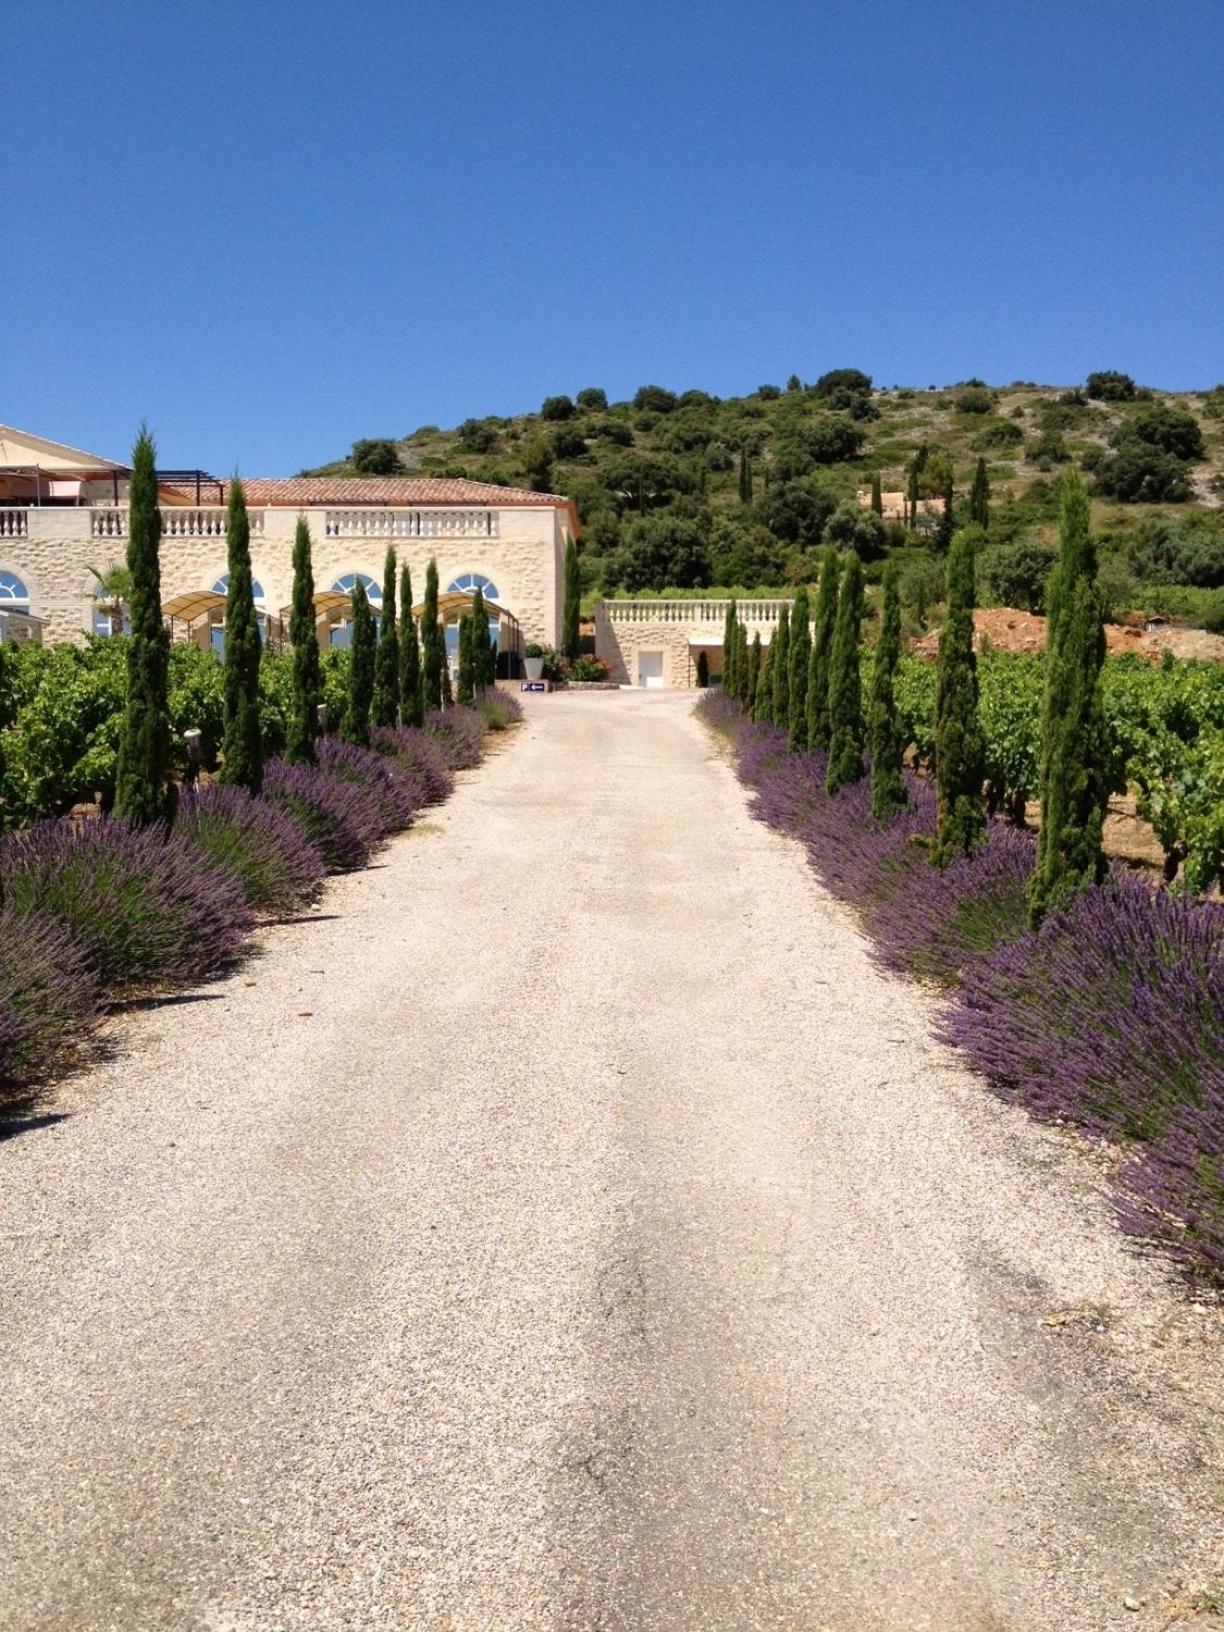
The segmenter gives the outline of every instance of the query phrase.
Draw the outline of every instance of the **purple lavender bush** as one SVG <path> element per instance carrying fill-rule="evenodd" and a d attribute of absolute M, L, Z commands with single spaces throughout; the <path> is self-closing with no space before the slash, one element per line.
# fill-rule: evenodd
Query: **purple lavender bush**
<path fill-rule="evenodd" d="M 1121 1225 L 1128 1233 L 1156 1242 L 1195 1273 L 1224 1284 L 1224 1091 L 1218 1081 L 1203 1086 L 1199 1103 L 1181 1106 L 1157 1139 L 1121 1171 L 1118 1210 Z"/>
<path fill-rule="evenodd" d="M 1224 905 L 1151 889 L 1141 880 L 1119 874 L 1050 915 L 1040 930 L 998 946 L 990 957 L 966 968 L 958 997 L 941 1019 L 940 1030 L 995 1087 L 1014 1095 L 1039 1117 L 1064 1117 L 1104 1136 L 1161 1140 L 1184 1107 L 1201 1107 L 1224 1092 Z"/>
<path fill-rule="evenodd" d="M 0 877 L 5 901 L 18 913 L 42 912 L 58 921 L 82 947 L 103 991 L 114 995 L 142 988 L 190 984 L 216 972 L 236 957 L 252 921 L 240 882 L 229 872 L 202 864 L 198 851 L 168 841 L 160 826 L 133 830 L 120 820 L 99 820 L 76 824 L 66 819 L 46 821 L 7 836 L 0 847 Z"/>
<path fill-rule="evenodd" d="M 40 911 L 21 912 L 8 905 L 0 909 L 0 1109 L 24 1097 L 26 1088 L 56 1066 L 64 1064 L 90 1035 L 98 1017 L 97 984 L 86 952 L 58 920 Z"/>
<path fill-rule="evenodd" d="M 424 728 L 436 737 L 445 755 L 448 766 L 454 771 L 473 768 L 478 765 L 483 755 L 483 741 L 487 727 L 484 717 L 474 709 L 461 705 L 455 705 L 447 709 L 428 711 L 425 717 Z"/>
<path fill-rule="evenodd" d="M 322 855 L 285 811 L 237 786 L 214 784 L 182 795 L 171 842 L 190 845 L 212 866 L 230 873 L 242 886 L 248 905 L 258 913 L 286 912 L 317 899 L 322 890 L 325 869 Z"/>
<path fill-rule="evenodd" d="M 492 689 L 478 696 L 474 705 L 476 711 L 482 715 L 489 731 L 503 731 L 521 722 L 523 715 L 522 705 L 517 697 L 508 692 Z"/>
<path fill-rule="evenodd" d="M 379 838 L 410 826 L 415 808 L 414 796 L 418 791 L 390 760 L 371 748 L 360 747 L 334 736 L 319 738 L 315 745 L 316 760 L 319 772 L 347 783 L 371 799 L 379 812 Z"/>
<path fill-rule="evenodd" d="M 424 806 L 443 802 L 453 790 L 455 778 L 436 734 L 412 727 L 382 727 L 372 731 L 371 745 L 377 752 L 386 756 L 419 791 L 418 806 Z"/>
<path fill-rule="evenodd" d="M 949 985 L 959 983 L 968 971 L 1001 944 L 1016 940 L 1028 930 L 1028 887 L 1035 863 L 1035 846 L 1030 836 L 1002 823 L 989 824 L 985 843 L 970 856 L 960 856 L 943 870 L 927 864 L 908 869 L 904 888 L 891 892 L 886 908 L 871 915 L 876 961 L 892 971 Z"/>
<path fill-rule="evenodd" d="M 367 791 L 309 766 L 291 766 L 276 758 L 265 765 L 262 797 L 292 820 L 307 841 L 318 850 L 329 873 L 348 871 L 365 866 L 382 835 L 382 817 L 378 807 Z"/>

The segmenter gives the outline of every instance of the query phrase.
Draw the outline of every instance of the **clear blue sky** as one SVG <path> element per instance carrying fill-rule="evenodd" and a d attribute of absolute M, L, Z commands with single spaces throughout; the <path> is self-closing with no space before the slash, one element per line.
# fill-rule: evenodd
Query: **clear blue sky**
<path fill-rule="evenodd" d="M 537 0 L 293 0 L 6 0 L 0 7 L 0 58 L 6 65 L 0 175 L 7 216 L 0 282 L 0 420 L 121 457 L 143 415 L 157 431 L 161 463 L 279 475 L 344 454 L 353 439 L 536 407 L 545 395 L 597 384 L 621 398 L 646 381 L 728 395 L 835 366 L 862 366 L 881 383 L 941 384 L 968 376 L 1066 383 L 1111 366 L 1168 389 L 1208 385 L 1224 377 L 1224 2 L 1213 0 Z"/>

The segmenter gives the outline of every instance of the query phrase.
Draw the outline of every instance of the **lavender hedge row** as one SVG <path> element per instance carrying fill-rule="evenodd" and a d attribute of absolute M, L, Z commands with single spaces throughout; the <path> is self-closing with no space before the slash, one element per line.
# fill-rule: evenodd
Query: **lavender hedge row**
<path fill-rule="evenodd" d="M 928 782 L 908 776 L 909 807 L 885 828 L 873 822 L 866 780 L 830 797 L 824 791 L 824 756 L 786 753 L 785 733 L 747 719 L 735 701 L 711 690 L 697 706 L 707 724 L 729 736 L 757 818 L 800 839 L 821 882 L 857 910 L 873 941 L 873 958 L 889 970 L 940 983 L 949 996 L 937 1028 L 997 1090 L 1044 1118 L 1058 1117 L 1135 1149 L 1121 1173 L 1119 1212 L 1125 1229 L 1164 1244 L 1181 1262 L 1210 1277 L 1224 1279 L 1224 905 L 1158 890 L 1120 871 L 1030 932 L 1025 893 L 1035 857 L 1032 837 L 994 823 L 981 850 L 939 872 L 926 859 L 934 827 L 934 800 Z"/>
<path fill-rule="evenodd" d="M 288 911 L 318 899 L 325 873 L 361 867 L 389 833 L 408 826 L 417 810 L 444 799 L 453 788 L 455 770 L 478 763 L 485 734 L 520 719 L 518 700 L 498 694 L 475 709 L 455 708 L 431 717 L 426 728 L 378 731 L 369 750 L 329 737 L 318 741 L 316 766 L 292 766 L 275 759 L 266 766 L 262 797 L 217 782 L 182 794 L 173 830 L 131 828 L 118 820 L 46 820 L 0 839 L 0 1105 L 12 1102 L 24 1089 L 64 1061 L 89 1034 L 99 1014 L 99 999 L 193 983 L 216 973 L 237 956 L 256 915 Z"/>

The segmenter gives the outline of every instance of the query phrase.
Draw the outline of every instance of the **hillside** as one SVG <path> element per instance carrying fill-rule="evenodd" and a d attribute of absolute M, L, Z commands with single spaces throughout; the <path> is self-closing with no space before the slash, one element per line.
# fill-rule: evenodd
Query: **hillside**
<path fill-rule="evenodd" d="M 1076 463 L 1090 482 L 1108 596 L 1118 611 L 1171 613 L 1181 621 L 1224 627 L 1224 386 L 1205 393 L 1159 393 L 1110 372 L 1072 389 L 1021 382 L 998 388 L 973 380 L 945 387 L 876 389 L 858 370 L 837 370 L 806 386 L 797 379 L 731 399 L 646 385 L 629 401 L 608 403 L 598 388 L 548 399 L 537 414 L 469 420 L 450 430 L 424 425 L 403 438 L 356 442 L 352 456 L 308 474 L 379 474 L 396 468 L 424 475 L 456 475 L 571 494 L 583 525 L 583 566 L 588 589 L 609 593 L 708 587 L 774 588 L 811 577 L 814 551 L 829 541 L 857 549 L 871 568 L 893 551 L 902 552 L 911 611 L 938 599 L 938 519 L 950 482 L 957 523 L 966 522 L 979 461 L 989 483 L 988 528 L 981 540 L 984 597 L 1038 611 L 1056 515 L 1059 472 Z M 911 529 L 872 516 L 856 498 L 878 476 L 882 489 L 934 501 Z"/>

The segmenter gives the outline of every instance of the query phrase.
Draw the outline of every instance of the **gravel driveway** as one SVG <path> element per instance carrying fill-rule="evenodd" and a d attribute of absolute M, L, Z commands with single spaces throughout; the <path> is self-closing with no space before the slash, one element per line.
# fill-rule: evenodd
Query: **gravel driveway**
<path fill-rule="evenodd" d="M 929 1035 L 923 994 L 874 972 L 852 921 L 813 881 L 796 846 L 751 821 L 741 789 L 680 695 L 662 693 L 533 698 L 526 726 L 418 830 L 392 843 L 375 870 L 333 882 L 317 918 L 264 931 L 260 953 L 226 982 L 118 1022 L 116 1056 L 59 1090 L 60 1120 L 0 1143 L 0 1626 L 7 1632 L 298 1632 L 553 1632 L 751 1632 L 1083 1632 L 1156 1627 L 1221 1565 L 1220 1322 L 1114 1234 L 1097 1161 L 990 1098 Z"/>

